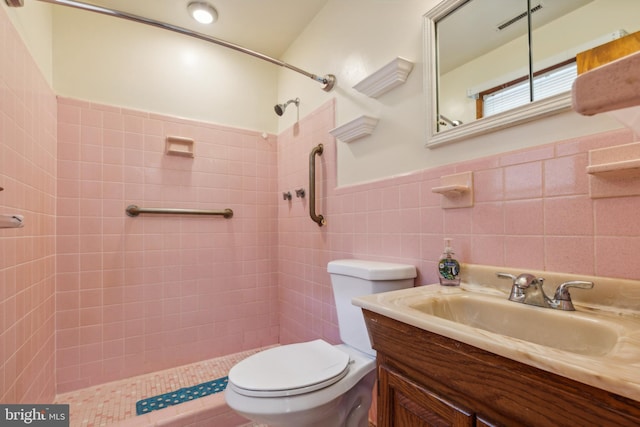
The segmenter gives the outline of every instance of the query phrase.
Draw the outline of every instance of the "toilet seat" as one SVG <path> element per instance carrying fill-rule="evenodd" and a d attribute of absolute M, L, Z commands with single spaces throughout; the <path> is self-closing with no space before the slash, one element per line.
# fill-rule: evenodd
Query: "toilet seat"
<path fill-rule="evenodd" d="M 238 393 L 246 396 L 261 397 L 272 397 L 293 396 L 311 392 L 330 386 L 344 377 L 349 370 L 349 355 L 321 339 L 308 342 L 293 344 L 272 348 L 253 355 L 235 365 L 229 372 L 229 386 Z"/>

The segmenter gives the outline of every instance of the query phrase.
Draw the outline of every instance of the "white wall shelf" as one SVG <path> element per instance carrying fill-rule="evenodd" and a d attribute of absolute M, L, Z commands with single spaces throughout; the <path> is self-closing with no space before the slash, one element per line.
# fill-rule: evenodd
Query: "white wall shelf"
<path fill-rule="evenodd" d="M 344 142 L 349 142 L 372 134 L 378 122 L 378 119 L 373 117 L 363 115 L 345 124 L 328 131 L 336 138 Z"/>
<path fill-rule="evenodd" d="M 413 67 L 413 62 L 401 57 L 397 57 L 391 62 L 353 86 L 354 89 L 372 98 L 377 98 L 383 94 L 404 83 L 407 79 Z"/>

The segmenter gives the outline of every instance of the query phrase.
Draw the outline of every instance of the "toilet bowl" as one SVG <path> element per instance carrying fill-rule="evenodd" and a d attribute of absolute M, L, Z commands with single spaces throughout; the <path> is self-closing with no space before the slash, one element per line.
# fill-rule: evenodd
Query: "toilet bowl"
<path fill-rule="evenodd" d="M 294 367 L 311 366 L 298 357 L 298 352 L 307 356 L 309 352 L 325 346 L 344 356 L 345 362 L 338 357 L 329 357 L 337 363 L 332 366 L 323 364 L 322 368 L 327 368 L 326 372 L 321 369 L 310 369 L 309 377 L 315 376 L 319 383 L 313 384 L 297 382 L 295 377 L 283 373 L 281 387 L 291 386 L 290 390 L 277 387 L 273 390 L 265 389 L 258 379 L 256 389 L 240 387 L 230 380 L 224 396 L 232 409 L 249 419 L 267 424 L 271 427 L 296 427 L 359 426 L 363 424 L 347 423 L 348 419 L 366 419 L 371 400 L 371 393 L 375 379 L 375 358 L 342 344 L 335 347 L 321 339 L 304 343 L 294 344 L 274 348 L 258 353 L 257 361 L 261 361 L 263 353 L 270 353 L 276 350 L 286 350 L 273 357 L 282 356 L 282 363 L 277 365 L 285 371 L 286 365 Z M 270 368 L 260 367 L 260 371 L 274 372 L 272 364 Z M 234 378 L 237 365 L 229 372 L 229 378 Z M 322 349 L 317 355 L 325 355 Z M 266 354 L 266 359 L 271 359 L 271 355 Z M 339 375 L 335 375 L 335 371 L 341 371 Z M 311 391 L 302 391 L 306 388 Z"/>
<path fill-rule="evenodd" d="M 340 335 L 344 344 L 333 345 L 321 339 L 275 347 L 255 354 L 231 367 L 225 398 L 230 407 L 248 419 L 274 427 L 368 427 L 368 413 L 372 397 L 372 391 L 376 376 L 375 352 L 371 348 L 361 310 L 351 304 L 352 297 L 413 286 L 416 273 L 415 266 L 358 260 L 331 261 L 328 266 L 336 302 Z"/>

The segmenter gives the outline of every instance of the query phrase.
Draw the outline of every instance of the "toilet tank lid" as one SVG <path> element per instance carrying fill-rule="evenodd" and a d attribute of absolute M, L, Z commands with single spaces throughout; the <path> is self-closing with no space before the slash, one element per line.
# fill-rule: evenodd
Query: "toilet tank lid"
<path fill-rule="evenodd" d="M 328 262 L 327 271 L 331 274 L 337 274 L 356 277 L 368 280 L 397 280 L 415 278 L 417 275 L 415 266 L 411 265 L 374 261 L 351 259 L 344 259 L 342 260 L 336 260 Z"/>

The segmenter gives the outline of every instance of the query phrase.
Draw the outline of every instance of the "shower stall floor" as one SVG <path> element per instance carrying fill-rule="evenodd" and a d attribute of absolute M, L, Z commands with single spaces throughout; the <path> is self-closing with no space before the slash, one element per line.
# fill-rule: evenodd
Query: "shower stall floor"
<path fill-rule="evenodd" d="M 211 395 L 143 415 L 136 416 L 136 402 L 143 399 L 226 376 L 232 366 L 241 360 L 263 349 L 263 348 L 247 351 L 129 378 L 57 395 L 54 403 L 70 405 L 70 427 L 129 426 L 174 426 L 178 427 L 195 426 L 205 426 L 215 420 L 217 426 L 234 427 L 238 426 L 249 427 L 258 427 L 235 414 L 225 403 L 223 392 Z"/>

